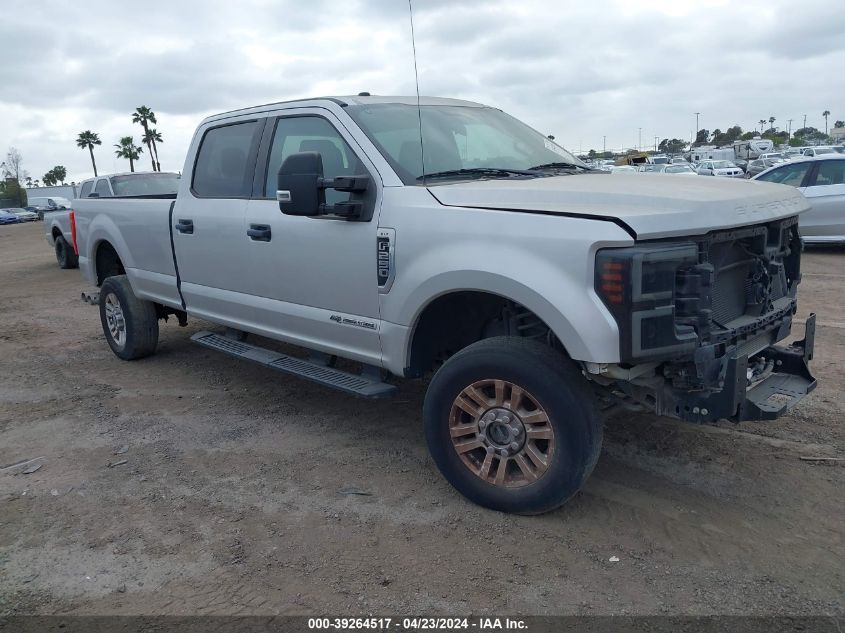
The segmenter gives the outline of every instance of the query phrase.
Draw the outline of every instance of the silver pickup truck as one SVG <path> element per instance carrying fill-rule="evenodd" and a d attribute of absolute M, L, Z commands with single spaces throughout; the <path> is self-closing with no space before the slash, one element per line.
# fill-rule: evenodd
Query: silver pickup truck
<path fill-rule="evenodd" d="M 79 198 L 159 198 L 177 195 L 180 175 L 172 172 L 130 172 L 99 176 L 80 182 Z M 73 228 L 71 224 L 70 211 L 72 204 L 68 200 L 67 209 L 63 206 L 44 216 L 46 240 L 54 250 L 59 267 L 63 269 L 78 268 L 78 263 L 76 252 L 71 246 L 73 239 Z"/>
<path fill-rule="evenodd" d="M 118 358 L 132 360 L 155 352 L 160 320 L 174 314 L 182 325 L 191 315 L 223 326 L 220 332 L 200 331 L 191 338 L 201 345 L 363 397 L 388 397 L 396 391 L 395 378 L 430 378 L 423 410 L 425 433 L 432 457 L 446 479 L 471 500 L 494 509 L 529 514 L 557 508 L 582 487 L 597 461 L 602 441 L 602 410 L 613 403 L 690 421 L 771 420 L 781 416 L 816 386 L 808 367 L 813 351 L 814 316 L 807 320 L 805 339 L 789 346 L 774 345 L 791 333 L 800 276 L 801 245 L 797 217 L 808 205 L 794 188 L 723 179 L 622 176 L 595 172 L 544 135 L 495 108 L 455 99 L 355 96 L 279 103 L 219 114 L 202 121 L 190 145 L 178 194 L 170 199 L 79 199 L 74 207 L 80 268 L 90 283 L 100 287 L 98 302 L 105 338 Z M 304 347 L 304 354 L 276 352 L 248 334 Z"/>

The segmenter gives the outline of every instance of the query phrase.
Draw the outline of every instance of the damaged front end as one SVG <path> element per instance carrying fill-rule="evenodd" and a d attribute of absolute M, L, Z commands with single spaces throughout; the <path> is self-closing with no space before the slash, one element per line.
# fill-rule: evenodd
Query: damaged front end
<path fill-rule="evenodd" d="M 813 354 L 815 314 L 807 318 L 804 339 L 789 346 L 774 345 L 790 335 L 797 306 L 801 248 L 797 216 L 769 223 L 714 233 L 688 241 L 649 242 L 621 249 L 603 249 L 597 253 L 596 290 L 616 320 L 620 333 L 620 363 L 616 365 L 587 364 L 588 375 L 625 401 L 646 406 L 659 414 L 693 421 L 773 419 L 779 417 L 816 387 L 808 366 Z"/>

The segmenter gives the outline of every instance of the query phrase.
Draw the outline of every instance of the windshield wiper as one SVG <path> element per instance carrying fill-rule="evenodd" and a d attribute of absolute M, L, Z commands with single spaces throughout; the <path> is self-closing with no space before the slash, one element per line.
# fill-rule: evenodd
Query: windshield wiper
<path fill-rule="evenodd" d="M 477 168 L 467 168 L 443 171 L 426 174 L 415 179 L 420 180 L 434 178 L 443 178 L 467 176 L 472 177 L 501 177 L 524 176 L 538 177 L 543 175 L 535 171 L 505 168 L 498 168 L 481 167 Z"/>
<path fill-rule="evenodd" d="M 568 162 L 554 162 L 535 166 L 528 168 L 531 170 L 560 169 L 581 169 L 585 171 L 592 171 L 592 169 L 588 167 Z"/>

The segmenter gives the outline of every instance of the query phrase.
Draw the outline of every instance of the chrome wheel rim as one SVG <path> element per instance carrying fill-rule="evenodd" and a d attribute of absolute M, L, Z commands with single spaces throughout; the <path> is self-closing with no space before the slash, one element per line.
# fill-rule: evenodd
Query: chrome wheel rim
<path fill-rule="evenodd" d="M 104 308 L 107 326 L 111 337 L 116 344 L 121 348 L 125 345 L 126 339 L 126 327 L 124 315 L 118 299 L 114 293 L 109 293 L 105 298 Z"/>
<path fill-rule="evenodd" d="M 547 412 L 529 392 L 509 381 L 494 379 L 485 379 L 466 386 L 454 400 L 449 413 L 449 429 L 452 445 L 464 466 L 487 483 L 506 488 L 517 488 L 533 484 L 546 473 L 552 462 L 555 450 L 555 434 Z"/>

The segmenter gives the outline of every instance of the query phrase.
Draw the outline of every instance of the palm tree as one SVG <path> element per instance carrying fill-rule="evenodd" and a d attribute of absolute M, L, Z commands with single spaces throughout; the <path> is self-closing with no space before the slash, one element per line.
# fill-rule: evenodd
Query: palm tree
<path fill-rule="evenodd" d="M 761 134 L 764 130 L 764 129 L 766 121 L 765 119 L 762 119 L 757 122 L 761 125 Z"/>
<path fill-rule="evenodd" d="M 771 128 L 774 128 L 774 123 L 776 119 L 774 116 L 770 116 L 769 119 L 769 121 Z"/>
<path fill-rule="evenodd" d="M 95 177 L 98 175 L 95 161 L 93 153 L 93 146 L 102 144 L 98 134 L 88 130 L 80 133 L 76 141 L 77 146 L 84 149 L 87 148 L 90 154 L 94 171 Z"/>
<path fill-rule="evenodd" d="M 158 157 L 156 143 L 163 143 L 162 135 L 154 128 L 150 128 L 145 134 L 142 140 L 147 146 L 151 148 L 155 156 L 155 160 L 154 160 L 157 171 L 161 171 L 160 163 Z"/>
<path fill-rule="evenodd" d="M 151 160 L 153 171 L 156 171 L 156 162 L 151 143 L 153 142 L 149 137 L 149 123 L 157 123 L 155 113 L 149 108 L 143 105 L 136 108 L 132 115 L 132 119 L 133 123 L 140 123 L 144 131 L 144 138 L 143 142 L 147 145 Z"/>
<path fill-rule="evenodd" d="M 142 147 L 134 145 L 134 140 L 132 136 L 125 136 L 120 139 L 119 143 L 113 146 L 118 149 L 115 151 L 115 155 L 120 158 L 125 158 L 129 160 L 130 164 L 130 171 L 134 173 L 134 161 L 139 159 L 143 149 Z"/>
<path fill-rule="evenodd" d="M 830 116 L 830 112 L 829 110 L 825 110 L 822 115 L 825 119 L 825 135 L 828 135 L 828 117 Z"/>

